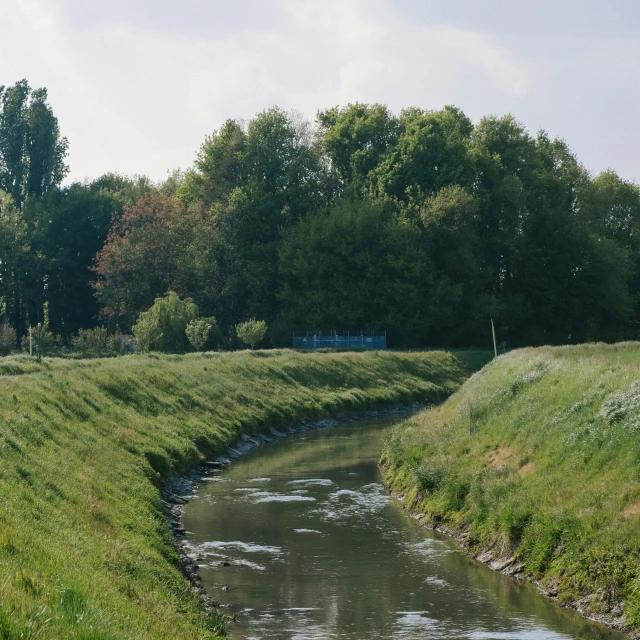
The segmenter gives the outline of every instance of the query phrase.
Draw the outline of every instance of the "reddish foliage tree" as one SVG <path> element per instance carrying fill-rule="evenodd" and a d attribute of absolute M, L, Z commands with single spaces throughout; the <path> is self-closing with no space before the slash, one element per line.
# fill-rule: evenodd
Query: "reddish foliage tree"
<path fill-rule="evenodd" d="M 94 270 L 98 278 L 93 284 L 104 313 L 109 318 L 114 320 L 124 329 L 130 328 L 140 311 L 148 309 L 157 297 L 172 289 L 180 292 L 184 266 L 183 259 L 185 247 L 189 244 L 191 233 L 184 206 L 179 202 L 160 193 L 154 192 L 144 196 L 134 205 L 126 209 L 122 217 L 114 222 L 103 248 L 96 256 Z"/>

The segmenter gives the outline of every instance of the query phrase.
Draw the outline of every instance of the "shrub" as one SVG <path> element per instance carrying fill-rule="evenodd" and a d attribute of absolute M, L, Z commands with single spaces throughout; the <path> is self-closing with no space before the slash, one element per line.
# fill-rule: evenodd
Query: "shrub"
<path fill-rule="evenodd" d="M 108 333 L 106 327 L 97 327 L 93 329 L 80 329 L 77 336 L 72 337 L 71 342 L 74 349 L 82 353 L 100 354 L 107 352 L 107 348 Z"/>
<path fill-rule="evenodd" d="M 110 333 L 107 339 L 107 353 L 114 355 L 123 355 L 130 353 L 134 350 L 133 337 L 129 334 L 125 334 L 119 331 Z"/>
<path fill-rule="evenodd" d="M 40 329 L 40 342 L 41 356 L 48 355 L 52 355 L 58 353 L 63 350 L 64 345 L 61 336 L 54 334 L 49 330 L 47 324 Z M 38 328 L 35 326 L 30 328 L 32 338 L 33 356 L 37 355 L 38 335 Z M 22 351 L 28 354 L 30 349 L 29 333 L 22 339 Z"/>
<path fill-rule="evenodd" d="M 203 319 L 196 319 L 189 322 L 185 330 L 188 339 L 192 346 L 198 351 L 202 349 L 208 340 L 212 325 L 207 321 Z"/>
<path fill-rule="evenodd" d="M 198 318 L 198 307 L 189 299 L 181 300 L 177 294 L 169 291 L 164 297 L 158 297 L 150 309 L 139 314 L 138 319 L 133 328 L 136 346 L 143 351 L 157 350 L 158 351 L 179 353 L 187 350 L 189 345 L 186 333 L 188 323 Z"/>
<path fill-rule="evenodd" d="M 520 541 L 526 528 L 531 524 L 533 516 L 532 510 L 524 504 L 507 504 L 500 514 L 500 520 L 501 528 L 507 535 L 510 541 L 513 546 L 517 545 Z"/>
<path fill-rule="evenodd" d="M 469 480 L 465 478 L 451 478 L 447 484 L 445 493 L 446 493 L 447 510 L 452 511 L 459 511 L 464 508 L 466 499 L 471 489 L 471 484 Z"/>
<path fill-rule="evenodd" d="M 236 332 L 240 340 L 254 349 L 257 344 L 262 340 L 266 332 L 267 327 L 266 322 L 261 320 L 259 321 L 253 318 L 237 325 L 236 326 Z"/>
<path fill-rule="evenodd" d="M 419 490 L 429 493 L 432 493 L 440 488 L 445 478 L 445 474 L 443 470 L 438 468 L 422 464 L 422 465 L 414 467 L 412 471 L 416 484 Z"/>
<path fill-rule="evenodd" d="M 17 338 L 15 329 L 6 322 L 0 325 L 0 355 L 8 355 L 16 349 L 17 343 Z"/>
<path fill-rule="evenodd" d="M 120 331 L 109 333 L 105 327 L 98 327 L 91 329 L 80 329 L 77 336 L 71 337 L 71 342 L 74 350 L 84 355 L 123 355 L 130 351 L 130 346 L 132 342 L 131 336 L 118 332 Z"/>

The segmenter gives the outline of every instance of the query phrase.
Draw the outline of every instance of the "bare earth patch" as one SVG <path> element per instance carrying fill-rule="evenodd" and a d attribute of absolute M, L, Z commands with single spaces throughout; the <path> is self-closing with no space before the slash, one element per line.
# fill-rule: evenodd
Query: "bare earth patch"
<path fill-rule="evenodd" d="M 630 519 L 640 515 L 640 500 L 638 500 L 633 503 L 629 505 L 624 509 L 623 514 L 624 518 Z"/>
<path fill-rule="evenodd" d="M 499 469 L 504 468 L 508 466 L 512 466 L 515 462 L 516 456 L 515 452 L 510 447 L 499 447 L 498 449 L 488 452 L 486 456 L 487 462 L 493 467 Z"/>

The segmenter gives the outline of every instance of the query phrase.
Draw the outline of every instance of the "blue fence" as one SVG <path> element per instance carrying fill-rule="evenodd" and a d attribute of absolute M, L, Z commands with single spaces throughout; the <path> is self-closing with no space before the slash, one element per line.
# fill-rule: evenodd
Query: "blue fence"
<path fill-rule="evenodd" d="M 358 331 L 329 331 L 307 332 L 293 332 L 293 348 L 303 350 L 314 350 L 324 348 L 346 349 L 351 348 L 364 348 L 372 350 L 379 350 L 386 349 L 386 331 L 368 330 L 362 330 Z"/>

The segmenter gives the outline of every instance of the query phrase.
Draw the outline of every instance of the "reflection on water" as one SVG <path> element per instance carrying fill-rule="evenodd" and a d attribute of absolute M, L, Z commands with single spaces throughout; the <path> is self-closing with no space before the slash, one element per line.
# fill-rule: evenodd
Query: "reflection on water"
<path fill-rule="evenodd" d="M 451 540 L 424 530 L 406 516 L 398 504 L 384 492 L 376 466 L 381 440 L 392 421 L 385 419 L 305 434 L 257 449 L 201 485 L 197 498 L 187 505 L 183 520 L 187 530 L 186 547 L 196 560 L 207 591 L 236 615 L 237 623 L 229 630 L 235 640 L 349 640 L 392 639 L 565 640 L 569 638 L 613 639 L 622 637 L 552 605 L 528 585 L 519 584 L 468 559 Z"/>

